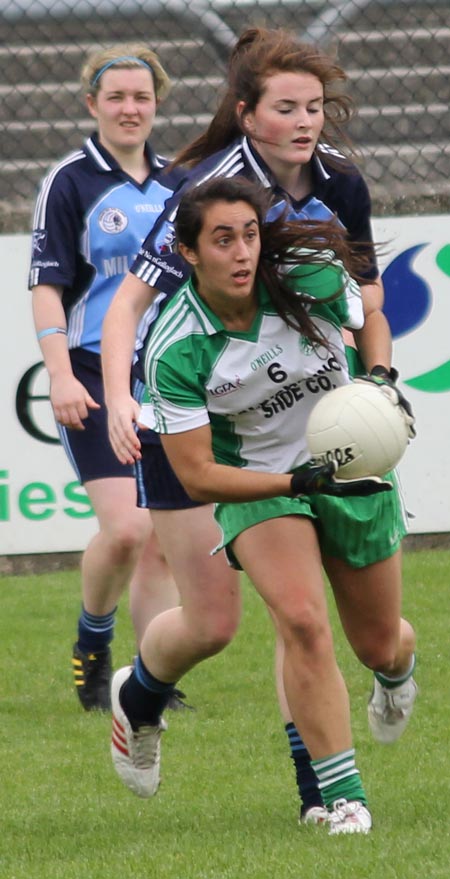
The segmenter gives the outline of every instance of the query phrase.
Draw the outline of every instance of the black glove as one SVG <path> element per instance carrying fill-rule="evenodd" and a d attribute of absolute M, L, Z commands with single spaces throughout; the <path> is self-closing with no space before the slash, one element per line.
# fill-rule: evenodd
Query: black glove
<path fill-rule="evenodd" d="M 318 466 L 303 465 L 294 471 L 291 481 L 291 491 L 293 496 L 308 495 L 316 493 L 329 495 L 337 497 L 366 496 L 372 495 L 380 492 L 391 491 L 393 487 L 391 482 L 385 481 L 378 477 L 368 477 L 357 479 L 344 480 L 336 479 L 335 474 L 338 468 L 337 462 L 333 460 Z"/>
<path fill-rule="evenodd" d="M 385 366 L 377 365 L 371 371 L 369 375 L 356 377 L 355 382 L 371 382 L 383 388 L 394 404 L 398 406 L 407 426 L 409 439 L 416 437 L 415 422 L 415 418 L 410 404 L 396 385 L 397 380 L 399 375 L 397 370 L 392 367 L 389 371 Z"/>

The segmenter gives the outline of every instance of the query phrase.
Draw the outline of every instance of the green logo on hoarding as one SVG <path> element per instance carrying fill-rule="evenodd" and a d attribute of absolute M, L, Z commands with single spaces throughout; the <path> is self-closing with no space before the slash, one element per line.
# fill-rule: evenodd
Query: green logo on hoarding
<path fill-rule="evenodd" d="M 44 521 L 49 519 L 59 512 L 68 517 L 75 520 L 83 520 L 95 516 L 92 507 L 83 487 L 76 480 L 61 487 L 62 498 L 58 496 L 58 492 L 48 483 L 40 481 L 31 482 L 23 486 L 16 497 L 12 497 L 11 488 L 9 482 L 9 471 L 0 469 L 0 523 L 10 521 L 12 504 L 17 505 L 17 509 L 24 518 L 33 521 Z"/>

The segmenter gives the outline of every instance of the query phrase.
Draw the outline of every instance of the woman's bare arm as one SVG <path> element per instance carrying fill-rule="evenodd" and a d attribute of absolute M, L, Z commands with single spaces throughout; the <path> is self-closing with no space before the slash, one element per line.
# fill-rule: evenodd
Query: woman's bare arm
<path fill-rule="evenodd" d="M 218 502 L 239 502 L 276 497 L 282 495 L 291 495 L 291 474 L 277 474 L 263 473 L 220 464 L 215 461 L 212 450 L 210 425 L 181 433 L 161 436 L 162 445 L 177 476 L 192 499 L 203 503 Z"/>
<path fill-rule="evenodd" d="M 365 367 L 368 373 L 376 365 L 382 365 L 389 369 L 392 361 L 392 337 L 388 322 L 382 310 L 384 299 L 383 285 L 379 277 L 374 282 L 361 286 L 365 319 L 364 325 L 360 330 L 354 331 L 354 339 Z"/>
<path fill-rule="evenodd" d="M 156 290 L 150 287 L 133 274 L 128 273 L 119 287 L 105 316 L 102 333 L 102 367 L 110 438 L 115 454 L 122 463 L 131 463 L 140 457 L 140 443 L 135 431 L 135 425 L 138 419 L 140 407 L 130 394 L 130 373 L 138 325 L 141 318 L 157 294 Z"/>
<path fill-rule="evenodd" d="M 66 333 L 53 333 L 40 338 L 40 346 L 50 380 L 50 398 L 56 420 L 65 427 L 78 430 L 84 430 L 83 420 L 87 418 L 90 409 L 99 408 L 99 404 L 94 400 L 80 381 L 74 376 L 70 360 Z M 41 284 L 34 287 L 32 291 L 32 304 L 34 320 L 37 333 L 52 328 L 66 329 L 66 319 L 62 303 L 62 287 L 54 285 Z"/>

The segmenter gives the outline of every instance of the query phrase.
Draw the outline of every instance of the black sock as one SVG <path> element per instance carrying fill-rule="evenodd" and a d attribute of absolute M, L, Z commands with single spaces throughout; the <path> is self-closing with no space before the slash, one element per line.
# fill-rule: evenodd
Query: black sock
<path fill-rule="evenodd" d="M 139 654 L 136 660 L 135 666 L 131 675 L 121 688 L 120 695 L 120 703 L 134 730 L 144 724 L 155 725 L 159 724 L 162 713 L 173 693 L 175 683 L 165 683 L 155 678 L 144 665 Z"/>
<path fill-rule="evenodd" d="M 106 650 L 112 640 L 114 632 L 115 617 L 117 608 L 115 608 L 109 613 L 102 616 L 96 616 L 87 612 L 83 605 L 78 624 L 78 647 L 85 654 L 101 652 Z"/>
<path fill-rule="evenodd" d="M 291 752 L 291 757 L 294 763 L 296 774 L 296 779 L 301 801 L 301 813 L 302 815 L 310 808 L 314 806 L 323 806 L 323 800 L 318 785 L 318 780 L 315 772 L 311 765 L 311 759 L 309 753 L 300 736 L 293 722 L 285 725 L 289 741 Z"/>

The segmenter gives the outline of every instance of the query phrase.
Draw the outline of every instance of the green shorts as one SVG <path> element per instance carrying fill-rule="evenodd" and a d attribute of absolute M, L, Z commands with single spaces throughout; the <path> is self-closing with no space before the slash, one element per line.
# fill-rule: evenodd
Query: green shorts
<path fill-rule="evenodd" d="M 366 497 L 338 498 L 325 495 L 304 496 L 297 498 L 282 497 L 240 504 L 236 503 L 216 504 L 215 517 L 222 533 L 222 540 L 217 550 L 225 547 L 230 563 L 235 567 L 240 568 L 230 545 L 241 532 L 263 521 L 284 516 L 300 515 L 310 518 L 316 527 L 322 554 L 343 559 L 353 568 L 360 568 L 389 557 L 395 553 L 407 531 L 407 517 L 395 473 L 386 476 L 394 483 L 394 491 L 381 493 Z"/>

